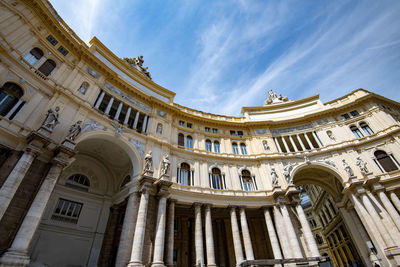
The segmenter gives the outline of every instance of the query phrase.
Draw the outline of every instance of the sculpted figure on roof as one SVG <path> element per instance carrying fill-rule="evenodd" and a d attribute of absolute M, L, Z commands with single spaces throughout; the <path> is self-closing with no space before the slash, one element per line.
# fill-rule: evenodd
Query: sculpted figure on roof
<path fill-rule="evenodd" d="M 266 101 L 265 100 L 264 105 L 266 105 L 278 103 L 284 102 L 288 101 L 288 97 L 286 96 L 282 96 L 282 94 L 279 94 L 279 97 L 271 88 L 268 93 L 268 97 Z"/>
<path fill-rule="evenodd" d="M 139 56 L 136 58 L 123 58 L 130 66 L 134 68 L 140 72 L 145 76 L 151 80 L 152 79 L 150 74 L 148 70 L 148 67 L 143 67 L 143 65 L 144 61 L 143 56 Z"/>

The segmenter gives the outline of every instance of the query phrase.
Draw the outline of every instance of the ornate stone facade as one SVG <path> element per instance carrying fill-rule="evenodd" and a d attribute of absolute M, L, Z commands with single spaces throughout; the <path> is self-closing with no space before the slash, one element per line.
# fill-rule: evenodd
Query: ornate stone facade
<path fill-rule="evenodd" d="M 296 265 L 317 265 L 326 251 L 335 265 L 394 266 L 400 264 L 400 144 L 399 103 L 362 89 L 356 90 L 338 99 L 323 104 L 317 95 L 298 100 L 290 100 L 271 91 L 264 106 L 242 108 L 243 116 L 234 117 L 210 114 L 184 107 L 173 102 L 175 94 L 152 81 L 141 59 L 126 61 L 117 57 L 96 38 L 92 39 L 89 46 L 83 43 L 57 14 L 47 0 L 5 0 L 0 3 L 0 239 L 0 266 L 223 266 L 269 266 L 273 264 Z M 314 199 L 313 218 L 301 205 L 299 188 L 308 188 L 321 187 L 321 201 Z M 324 223 L 317 233 L 311 219 L 320 215 Z M 326 241 L 324 246 L 314 239 L 319 232 Z M 336 242 L 344 241 L 349 246 L 339 246 Z M 329 212 L 332 218 L 324 220 Z"/>

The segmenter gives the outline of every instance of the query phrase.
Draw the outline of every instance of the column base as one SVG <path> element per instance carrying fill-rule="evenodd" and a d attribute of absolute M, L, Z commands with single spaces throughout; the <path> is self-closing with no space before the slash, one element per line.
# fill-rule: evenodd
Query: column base
<path fill-rule="evenodd" d="M 165 266 L 163 262 L 153 262 L 151 266 L 152 267 L 166 267 L 166 264 Z"/>
<path fill-rule="evenodd" d="M 127 266 L 128 267 L 146 267 L 140 262 L 129 262 Z"/>
<path fill-rule="evenodd" d="M 26 252 L 8 250 L 0 259 L 0 267 L 23 267 L 27 266 L 30 262 L 30 258 L 27 254 Z"/>
<path fill-rule="evenodd" d="M 207 267 L 217 267 L 217 265 L 215 264 L 208 264 Z"/>

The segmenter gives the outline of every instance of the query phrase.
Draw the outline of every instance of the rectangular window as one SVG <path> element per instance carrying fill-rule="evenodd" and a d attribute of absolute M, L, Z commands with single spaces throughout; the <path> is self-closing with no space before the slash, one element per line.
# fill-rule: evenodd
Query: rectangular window
<path fill-rule="evenodd" d="M 59 42 L 51 35 L 49 35 L 49 37 L 48 35 L 46 39 L 48 40 L 49 44 L 50 43 L 54 46 Z"/>
<path fill-rule="evenodd" d="M 187 127 L 190 128 L 192 128 L 192 123 L 187 123 Z"/>
<path fill-rule="evenodd" d="M 68 53 L 68 51 L 62 46 L 61 45 L 58 49 L 58 50 L 62 55 L 66 56 Z"/>
<path fill-rule="evenodd" d="M 354 117 L 359 115 L 358 111 L 356 110 L 354 110 L 349 113 Z"/>
<path fill-rule="evenodd" d="M 237 135 L 241 137 L 243 136 L 243 131 L 237 131 Z"/>
<path fill-rule="evenodd" d="M 185 124 L 185 122 L 183 121 L 179 121 L 179 126 L 184 126 Z"/>
<path fill-rule="evenodd" d="M 350 118 L 349 114 L 346 113 L 341 115 L 343 119 L 347 120 L 348 119 Z"/>
<path fill-rule="evenodd" d="M 236 131 L 232 130 L 230 130 L 230 135 L 236 135 Z"/>
<path fill-rule="evenodd" d="M 58 202 L 51 218 L 52 220 L 56 220 L 71 223 L 75 223 L 75 225 L 78 221 L 79 216 L 82 209 L 83 204 L 81 203 L 76 202 L 60 198 Z"/>
<path fill-rule="evenodd" d="M 217 134 L 218 133 L 218 129 L 214 128 L 212 130 L 214 134 Z"/>
<path fill-rule="evenodd" d="M 209 127 L 205 127 L 205 132 L 210 132 L 210 128 Z"/>

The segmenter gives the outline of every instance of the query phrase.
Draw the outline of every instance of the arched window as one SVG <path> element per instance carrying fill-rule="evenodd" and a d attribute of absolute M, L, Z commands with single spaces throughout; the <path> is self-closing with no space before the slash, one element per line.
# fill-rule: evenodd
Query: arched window
<path fill-rule="evenodd" d="M 223 174 L 222 176 L 220 169 L 216 168 L 212 168 L 211 173 L 210 175 L 209 173 L 210 185 L 211 187 L 215 189 L 224 189 L 226 188 L 225 183 L 225 178 Z"/>
<path fill-rule="evenodd" d="M 210 140 L 206 140 L 206 151 L 208 152 L 212 152 L 212 144 Z"/>
<path fill-rule="evenodd" d="M 362 138 L 363 136 L 362 134 L 357 127 L 353 125 L 354 126 L 350 126 L 351 131 L 352 131 L 356 138 Z"/>
<path fill-rule="evenodd" d="M 186 185 L 194 185 L 193 182 L 193 171 L 190 170 L 190 165 L 186 163 L 181 163 L 180 167 L 178 167 L 178 172 L 177 181 L 179 184 Z"/>
<path fill-rule="evenodd" d="M 257 185 L 256 187 L 254 176 L 251 176 L 251 173 L 247 170 L 242 170 L 241 175 L 241 179 L 242 189 L 246 191 L 253 191 L 257 190 Z"/>
<path fill-rule="evenodd" d="M 216 153 L 220 153 L 220 143 L 218 141 L 214 141 L 214 152 Z"/>
<path fill-rule="evenodd" d="M 13 83 L 8 82 L 3 85 L 3 86 L 0 90 L 0 114 L 1 116 L 5 116 L 10 119 L 13 119 L 18 112 L 22 107 L 24 103 L 21 99 L 23 95 L 23 90 L 17 85 Z"/>
<path fill-rule="evenodd" d="M 246 145 L 243 143 L 240 144 L 241 152 L 243 155 L 247 155 L 247 152 Z"/>
<path fill-rule="evenodd" d="M 87 82 L 83 82 L 79 88 L 78 87 L 78 92 L 82 93 L 80 94 L 85 94 L 88 88 L 89 88 L 89 84 Z"/>
<path fill-rule="evenodd" d="M 128 183 L 132 180 L 131 179 L 130 175 L 127 175 L 124 179 L 122 183 L 121 184 L 120 188 L 122 188 Z"/>
<path fill-rule="evenodd" d="M 42 59 L 43 54 L 42 50 L 38 48 L 33 48 L 24 58 L 29 64 L 33 66 L 41 57 Z"/>
<path fill-rule="evenodd" d="M 88 178 L 84 175 L 80 174 L 74 174 L 67 179 L 66 184 L 66 185 L 74 188 L 79 190 L 88 191 L 88 190 L 90 186 L 90 182 Z"/>
<path fill-rule="evenodd" d="M 381 150 L 379 150 L 374 153 L 378 166 L 381 170 L 382 171 L 388 172 L 393 171 L 399 169 L 393 161 L 394 157 L 391 155 L 389 155 L 385 152 Z M 383 167 L 383 171 L 382 169 Z"/>
<path fill-rule="evenodd" d="M 184 146 L 185 145 L 184 142 L 184 135 L 181 133 L 179 133 L 178 136 L 178 146 Z"/>
<path fill-rule="evenodd" d="M 361 128 L 367 136 L 374 134 L 374 133 L 371 129 L 367 123 L 363 122 L 361 122 L 360 125 Z"/>
<path fill-rule="evenodd" d="M 191 148 L 193 148 L 193 141 L 191 136 L 187 136 L 186 139 L 186 147 Z"/>
<path fill-rule="evenodd" d="M 48 77 L 55 68 L 56 66 L 56 64 L 53 60 L 49 59 L 47 59 L 39 68 L 38 70 L 44 75 Z"/>
<path fill-rule="evenodd" d="M 238 154 L 239 154 L 238 146 L 237 143 L 232 143 L 232 145 L 233 153 L 237 155 Z"/>

